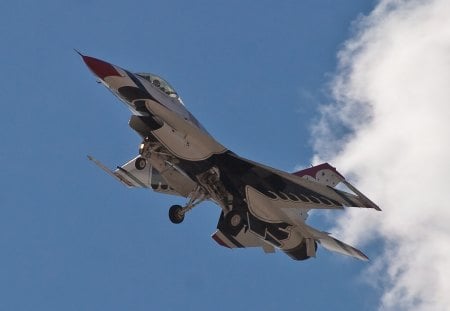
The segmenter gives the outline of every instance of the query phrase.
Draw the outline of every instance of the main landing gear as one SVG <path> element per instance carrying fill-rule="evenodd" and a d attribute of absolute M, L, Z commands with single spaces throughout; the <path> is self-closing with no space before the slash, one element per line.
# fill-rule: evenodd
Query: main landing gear
<path fill-rule="evenodd" d="M 189 200 L 187 204 L 183 207 L 179 205 L 174 205 L 170 207 L 169 212 L 169 218 L 172 223 L 177 224 L 183 222 L 186 213 L 199 204 L 209 198 L 208 196 L 200 186 L 197 186 L 193 192 L 189 196 Z"/>
<path fill-rule="evenodd" d="M 179 205 L 174 205 L 170 207 L 169 212 L 169 218 L 172 223 L 177 224 L 183 222 L 185 216 L 185 212 L 183 212 L 183 207 Z"/>

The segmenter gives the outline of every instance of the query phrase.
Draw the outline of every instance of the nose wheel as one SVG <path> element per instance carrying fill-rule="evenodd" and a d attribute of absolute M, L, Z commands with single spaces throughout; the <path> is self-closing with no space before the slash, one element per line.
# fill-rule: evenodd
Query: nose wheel
<path fill-rule="evenodd" d="M 146 167 L 147 163 L 147 160 L 145 158 L 141 157 L 140 157 L 135 160 L 135 168 L 138 170 L 142 170 Z"/>

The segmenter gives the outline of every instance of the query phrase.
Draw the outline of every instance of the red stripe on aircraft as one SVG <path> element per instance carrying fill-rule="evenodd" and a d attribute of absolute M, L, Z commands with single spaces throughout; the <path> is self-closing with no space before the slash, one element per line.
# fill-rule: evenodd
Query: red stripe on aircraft
<path fill-rule="evenodd" d="M 321 170 L 328 169 L 335 173 L 340 177 L 345 180 L 345 177 L 340 174 L 336 169 L 329 164 L 328 163 L 325 163 L 315 166 L 302 170 L 292 173 L 294 175 L 301 177 L 308 175 L 314 178 L 316 178 L 316 174 Z"/>

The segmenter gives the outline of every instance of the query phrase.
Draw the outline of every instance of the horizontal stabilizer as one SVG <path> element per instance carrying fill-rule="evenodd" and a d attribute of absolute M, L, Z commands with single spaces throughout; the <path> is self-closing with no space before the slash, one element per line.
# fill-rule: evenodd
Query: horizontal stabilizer
<path fill-rule="evenodd" d="M 369 259 L 364 253 L 357 249 L 339 240 L 332 237 L 327 233 L 322 231 L 319 231 L 305 224 L 299 226 L 302 233 L 309 236 L 318 242 L 326 249 L 330 251 L 353 257 L 364 261 L 368 261 Z"/>
<path fill-rule="evenodd" d="M 353 257 L 364 261 L 368 261 L 369 259 L 366 255 L 359 250 L 347 244 L 328 235 L 325 237 L 319 238 L 318 240 L 321 245 L 325 248 L 330 251 L 336 252 L 341 254 Z"/>

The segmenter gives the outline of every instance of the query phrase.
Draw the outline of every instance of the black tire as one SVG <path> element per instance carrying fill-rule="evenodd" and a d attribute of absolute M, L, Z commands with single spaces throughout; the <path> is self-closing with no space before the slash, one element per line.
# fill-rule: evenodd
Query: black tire
<path fill-rule="evenodd" d="M 147 160 L 144 158 L 140 157 L 135 160 L 135 168 L 138 170 L 142 170 L 146 167 L 147 163 Z"/>
<path fill-rule="evenodd" d="M 183 222 L 185 216 L 182 212 L 181 214 L 182 206 L 178 205 L 174 205 L 170 207 L 169 212 L 169 218 L 172 223 L 177 224 Z"/>
<path fill-rule="evenodd" d="M 244 226 L 244 219 L 242 215 L 239 211 L 233 210 L 229 212 L 228 212 L 224 219 L 224 222 L 227 229 L 231 234 L 236 235 L 241 231 Z"/>

